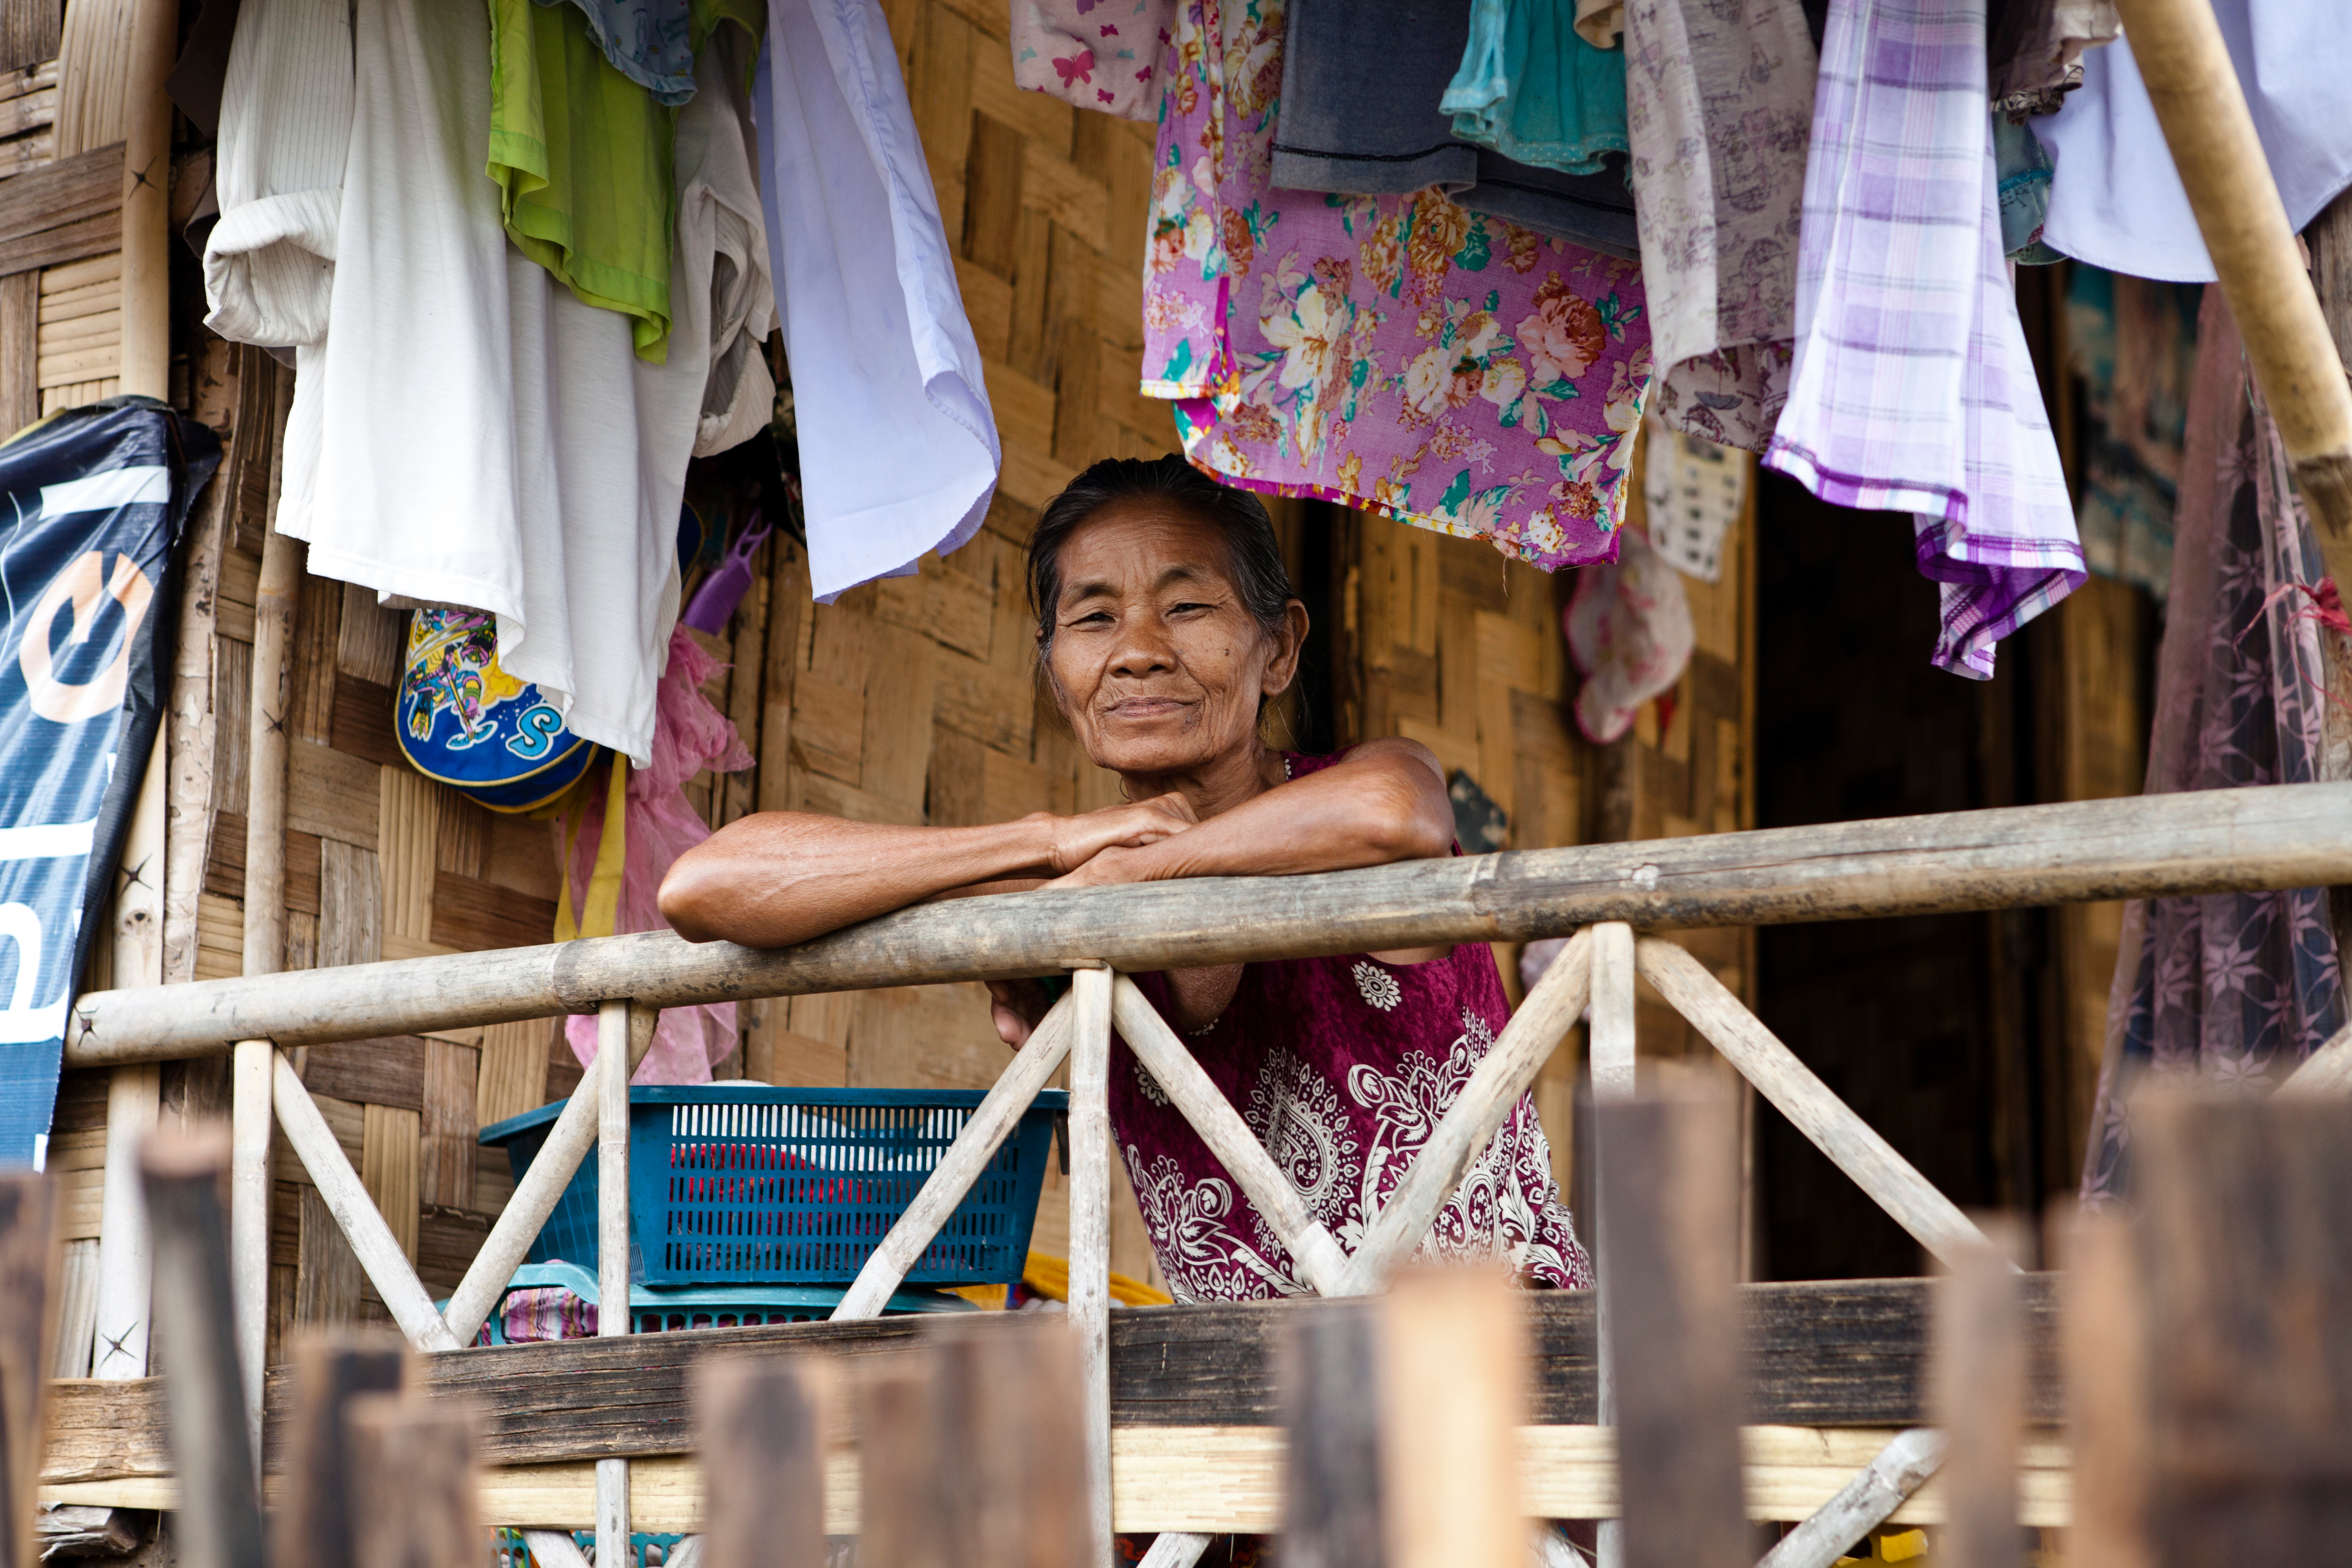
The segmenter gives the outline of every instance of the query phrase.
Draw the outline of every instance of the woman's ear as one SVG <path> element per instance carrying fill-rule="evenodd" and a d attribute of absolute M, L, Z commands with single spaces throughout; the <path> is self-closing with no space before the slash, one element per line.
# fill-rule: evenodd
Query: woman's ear
<path fill-rule="evenodd" d="M 1274 646 L 1262 681 L 1262 694 L 1268 699 L 1279 695 L 1290 686 L 1297 676 L 1310 620 L 1303 603 L 1296 599 L 1286 602 L 1280 625 L 1270 637 Z"/>

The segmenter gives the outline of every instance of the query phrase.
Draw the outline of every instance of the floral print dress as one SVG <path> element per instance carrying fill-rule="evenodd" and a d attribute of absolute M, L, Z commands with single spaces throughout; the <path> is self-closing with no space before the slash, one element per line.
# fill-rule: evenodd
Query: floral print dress
<path fill-rule="evenodd" d="M 1145 272 L 1144 395 L 1175 401 L 1178 433 L 1192 461 L 1230 483 L 1268 494 L 1318 496 L 1455 536 L 1490 539 L 1499 550 L 1549 570 L 1614 559 L 1628 465 L 1652 367 L 1639 267 L 1463 209 L 1436 191 L 1376 197 L 1274 190 L 1268 171 L 1283 70 L 1283 0 L 1184 0 L 1168 52 Z"/>
<path fill-rule="evenodd" d="M 1249 963 L 1224 1014 L 1184 1042 L 1265 1147 L 1313 1216 L 1352 1253 L 1509 1016 L 1491 949 L 1468 942 L 1443 960 L 1401 966 L 1358 955 Z M 1286 1247 L 1123 1041 L 1115 1041 L 1108 1086 L 1112 1125 L 1161 1269 L 1179 1302 L 1257 1300 L 1309 1293 Z M 1530 1281 L 1561 1289 L 1591 1286 L 1591 1268 L 1553 1178 L 1548 1140 L 1526 1094 L 1445 1205 L 1416 1257 L 1425 1259 L 1504 1261 Z M 1165 975 L 1139 974 L 1137 984 L 1165 1016 L 1172 1004 Z M 1339 761 L 1340 757 L 1287 757 L 1293 777 Z"/>

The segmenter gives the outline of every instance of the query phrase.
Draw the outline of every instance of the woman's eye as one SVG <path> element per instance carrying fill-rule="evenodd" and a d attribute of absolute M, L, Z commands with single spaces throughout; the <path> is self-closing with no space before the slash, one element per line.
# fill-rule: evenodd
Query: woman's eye
<path fill-rule="evenodd" d="M 1213 607 L 1204 603 L 1192 602 L 1180 602 L 1171 607 L 1171 614 L 1182 614 L 1196 611 L 1205 611 Z"/>

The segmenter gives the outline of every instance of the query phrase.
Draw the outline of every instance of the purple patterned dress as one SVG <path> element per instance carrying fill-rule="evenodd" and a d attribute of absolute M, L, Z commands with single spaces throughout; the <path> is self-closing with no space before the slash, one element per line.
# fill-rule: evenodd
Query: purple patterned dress
<path fill-rule="evenodd" d="M 1510 1013 L 1490 949 L 1468 942 L 1443 960 L 1411 965 L 1386 964 L 1363 954 L 1249 963 L 1224 1014 L 1185 1040 L 1199 1062 L 1264 1143 L 1311 1213 L 1352 1253 Z M 1221 1163 L 1120 1040 L 1114 1042 L 1108 1093 L 1111 1120 L 1162 1271 L 1179 1302 L 1256 1300 L 1309 1293 L 1290 1256 Z M 1504 1259 L 1530 1282 L 1563 1289 L 1590 1286 L 1591 1268 L 1553 1180 L 1549 1145 L 1530 1097 L 1523 1096 L 1499 1134 L 1445 1205 L 1417 1257 L 1439 1260 Z M 1140 974 L 1137 984 L 1164 1015 L 1173 1010 L 1165 975 Z M 1292 778 L 1338 763 L 1345 754 L 1285 757 Z"/>

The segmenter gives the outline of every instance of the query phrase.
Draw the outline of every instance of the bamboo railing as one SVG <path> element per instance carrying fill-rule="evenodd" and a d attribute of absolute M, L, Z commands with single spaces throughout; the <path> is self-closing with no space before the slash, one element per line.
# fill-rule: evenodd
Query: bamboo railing
<path fill-rule="evenodd" d="M 1683 949 L 1649 932 L 1680 927 L 1787 922 L 2352 882 L 2352 784 L 2256 788 L 1404 863 L 1340 873 L 1022 894 L 920 907 L 777 952 L 685 943 L 668 932 L 90 994 L 75 1005 L 67 1064 L 111 1067 L 269 1046 L 271 1108 L 394 1321 L 421 1351 L 467 1344 L 592 1144 L 604 1203 L 604 1333 L 626 1332 L 626 1082 L 662 1006 L 906 984 L 1074 972 L 1074 986 L 1021 1048 L 847 1294 L 835 1318 L 876 1316 L 1035 1095 L 1066 1058 L 1072 1062 L 1072 1320 L 1083 1347 L 1090 1500 L 1101 1560 L 1108 1564 L 1112 1521 L 1108 1363 L 1108 1169 L 1106 1060 L 1113 1024 L 1326 1296 L 1372 1293 L 1420 1246 L 1431 1221 L 1590 1001 L 1595 1094 L 1619 1099 L 1632 1090 L 1633 976 L 1646 977 L 1755 1087 L 1932 1253 L 1947 1258 L 1986 1243 L 1973 1226 Z M 1513 1016 L 1350 1257 L 1303 1209 L 1262 1147 L 1122 970 L 1139 970 L 1578 933 Z M 282 1051 L 298 1046 L 590 1010 L 600 1013 L 600 1055 L 446 1309 L 437 1311 Z M 628 1460 L 598 1463 L 599 1568 L 620 1568 L 628 1529 Z M 1151 1568 L 1189 1568 L 1207 1538 L 1171 1531 L 1155 1545 Z"/>

